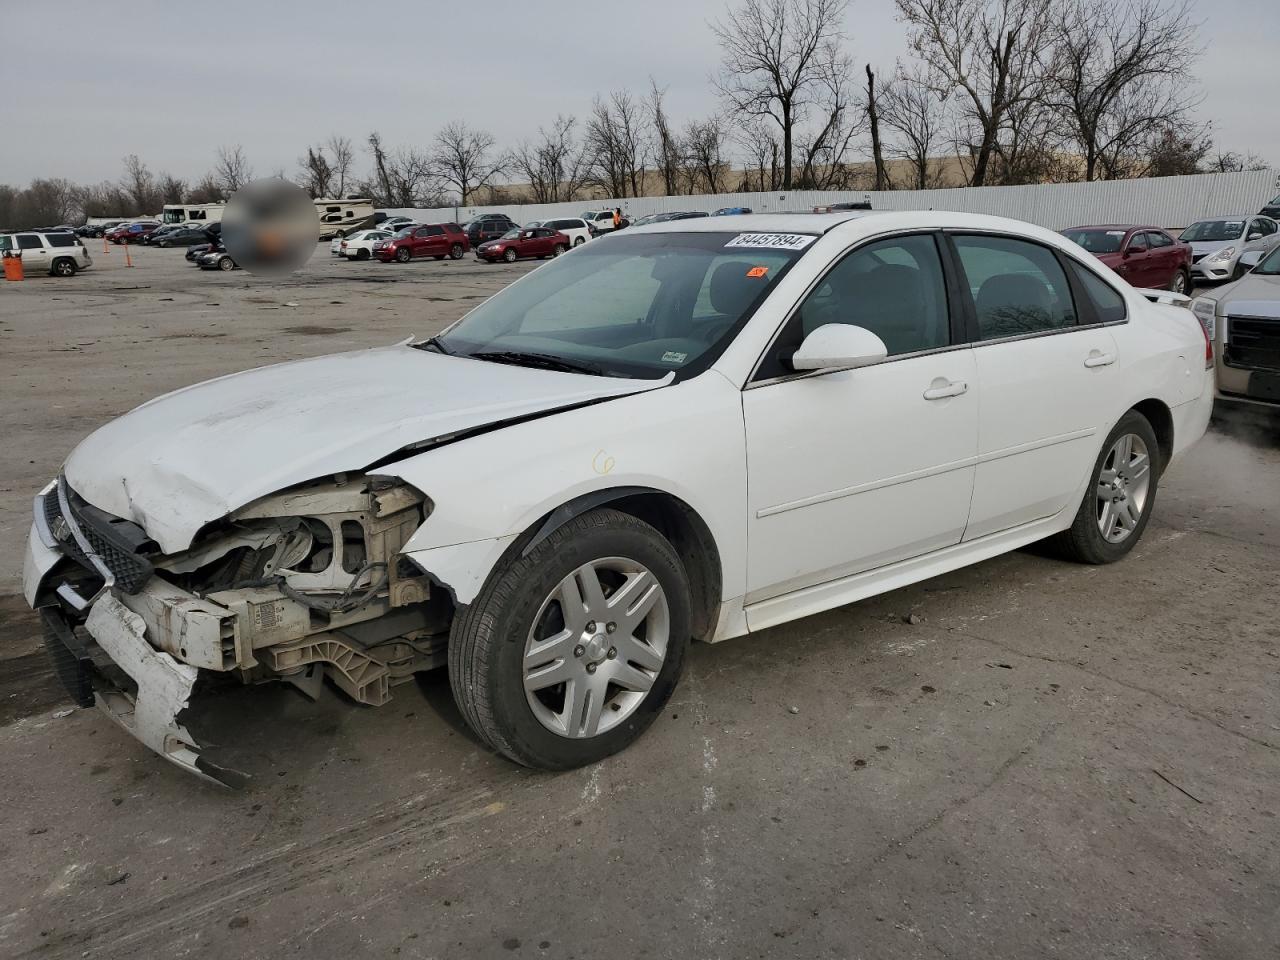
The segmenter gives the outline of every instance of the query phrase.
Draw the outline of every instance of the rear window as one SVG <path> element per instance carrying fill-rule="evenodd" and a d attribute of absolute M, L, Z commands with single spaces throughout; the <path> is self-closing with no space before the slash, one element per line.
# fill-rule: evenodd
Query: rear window
<path fill-rule="evenodd" d="M 46 235 L 47 245 L 54 247 L 66 247 L 75 246 L 78 242 L 75 236 L 70 234 L 56 233 Z"/>
<path fill-rule="evenodd" d="M 1074 230 L 1062 231 L 1065 237 L 1091 253 L 1114 253 L 1119 252 L 1127 231 L 1123 230 L 1098 230 Z"/>

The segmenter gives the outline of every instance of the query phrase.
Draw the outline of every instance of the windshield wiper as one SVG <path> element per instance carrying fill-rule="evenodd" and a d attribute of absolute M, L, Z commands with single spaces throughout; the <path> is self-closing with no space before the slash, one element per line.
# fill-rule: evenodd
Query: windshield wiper
<path fill-rule="evenodd" d="M 438 336 L 434 336 L 426 340 L 412 344 L 413 348 L 425 350 L 433 350 L 445 355 L 452 355 L 452 351 L 447 348 Z"/>
<path fill-rule="evenodd" d="M 469 354 L 471 358 L 516 365 L 602 376 L 607 375 L 602 367 L 586 361 L 572 360 L 553 355 L 534 352 L 514 351 L 483 351 Z"/>

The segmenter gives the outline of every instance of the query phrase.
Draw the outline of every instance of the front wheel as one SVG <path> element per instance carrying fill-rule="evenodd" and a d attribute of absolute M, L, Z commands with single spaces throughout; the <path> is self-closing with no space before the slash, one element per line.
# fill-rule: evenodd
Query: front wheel
<path fill-rule="evenodd" d="M 590 764 L 621 750 L 638 738 L 668 702 L 681 673 L 690 634 L 690 593 L 685 569 L 671 544 L 653 526 L 612 509 L 597 509 L 567 522 L 522 556 L 517 556 L 495 571 L 476 600 L 454 622 L 449 647 L 449 674 L 454 697 L 469 725 L 490 747 L 519 763 L 548 770 L 563 770 Z"/>
<path fill-rule="evenodd" d="M 411 258 L 411 252 L 406 248 L 402 248 L 396 251 L 395 257 L 398 262 L 403 263 L 407 263 Z"/>
<path fill-rule="evenodd" d="M 1120 420 L 1104 442 L 1082 502 L 1071 527 L 1051 539 L 1051 543 L 1066 557 L 1083 563 L 1100 564 L 1115 562 L 1127 554 L 1138 542 L 1150 518 L 1155 502 L 1161 463 L 1158 442 L 1149 421 L 1138 412 L 1130 410 Z"/>
<path fill-rule="evenodd" d="M 553 254 L 554 257 L 558 257 L 567 252 L 567 248 L 562 244 L 558 244 L 554 247 Z"/>
<path fill-rule="evenodd" d="M 218 260 L 217 267 L 222 271 L 230 271 L 234 269 L 235 265 L 234 261 L 229 257 L 223 257 Z"/>
<path fill-rule="evenodd" d="M 509 263 L 514 263 L 518 258 L 517 251 L 509 247 L 504 254 L 504 260 Z"/>
<path fill-rule="evenodd" d="M 577 247 L 585 242 L 585 238 L 579 236 L 574 239 L 573 244 L 574 247 Z"/>

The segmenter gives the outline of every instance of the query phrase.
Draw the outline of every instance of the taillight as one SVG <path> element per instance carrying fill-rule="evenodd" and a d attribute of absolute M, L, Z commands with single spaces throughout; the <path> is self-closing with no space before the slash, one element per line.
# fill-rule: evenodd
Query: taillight
<path fill-rule="evenodd" d="M 1205 369 L 1208 370 L 1214 367 L 1215 360 L 1213 346 L 1213 342 L 1209 335 L 1208 328 L 1197 320 L 1197 324 L 1200 328 L 1205 341 Z"/>
<path fill-rule="evenodd" d="M 1205 341 L 1205 369 L 1211 369 L 1214 365 L 1213 341 L 1216 329 L 1216 320 L 1217 302 L 1210 298 L 1197 298 L 1191 303 L 1190 308 L 1197 321 Z"/>

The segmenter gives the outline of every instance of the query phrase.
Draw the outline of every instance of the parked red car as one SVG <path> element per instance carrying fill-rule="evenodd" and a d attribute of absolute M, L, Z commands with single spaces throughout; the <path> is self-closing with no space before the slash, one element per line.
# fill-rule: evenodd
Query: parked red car
<path fill-rule="evenodd" d="M 540 259 L 549 256 L 558 256 L 570 249 L 571 241 L 567 235 L 544 227 L 512 229 L 498 239 L 484 243 L 476 248 L 477 258 L 489 262 L 495 262 L 500 259 L 510 263 L 519 259 L 536 258 Z"/>
<path fill-rule="evenodd" d="M 1136 288 L 1165 289 L 1184 294 L 1190 292 L 1192 252 L 1190 244 L 1175 239 L 1166 231 L 1155 227 L 1131 225 L 1100 225 L 1074 227 L 1061 231 L 1063 235 L 1091 253 Z"/>
<path fill-rule="evenodd" d="M 415 258 L 432 257 L 440 261 L 447 256 L 458 260 L 471 248 L 466 234 L 457 223 L 423 225 L 408 228 L 388 239 L 374 241 L 373 256 L 384 262 L 396 261 L 405 262 Z"/>
<path fill-rule="evenodd" d="M 141 242 L 144 238 L 159 228 L 160 223 L 153 221 L 145 221 L 143 222 L 135 222 L 119 226 L 105 234 L 105 238 L 116 244 Z"/>

